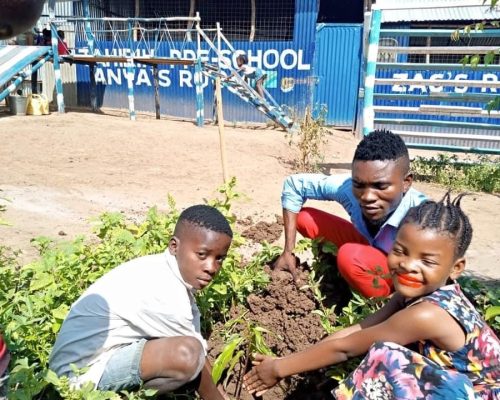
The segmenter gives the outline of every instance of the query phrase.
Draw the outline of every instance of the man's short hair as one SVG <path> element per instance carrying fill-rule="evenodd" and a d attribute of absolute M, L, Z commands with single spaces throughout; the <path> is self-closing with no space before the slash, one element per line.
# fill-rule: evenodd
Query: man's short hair
<path fill-rule="evenodd" d="M 194 225 L 216 232 L 225 234 L 231 238 L 233 237 L 233 233 L 228 221 L 220 211 L 213 207 L 206 205 L 195 205 L 185 209 L 180 215 L 175 228 L 176 232 L 182 222 L 188 222 Z"/>
<path fill-rule="evenodd" d="M 363 138 L 357 147 L 352 161 L 373 161 L 396 160 L 404 157 L 405 159 L 409 161 L 409 154 L 405 143 L 399 136 L 387 130 L 374 130 Z"/>

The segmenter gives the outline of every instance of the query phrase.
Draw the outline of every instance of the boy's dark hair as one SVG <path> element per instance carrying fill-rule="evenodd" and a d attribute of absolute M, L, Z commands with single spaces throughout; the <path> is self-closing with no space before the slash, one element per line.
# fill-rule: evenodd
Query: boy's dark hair
<path fill-rule="evenodd" d="M 456 240 L 455 251 L 455 258 L 462 257 L 465 253 L 471 241 L 473 230 L 468 217 L 463 211 L 460 206 L 461 199 L 464 197 L 465 193 L 458 195 L 455 199 L 451 200 L 450 192 L 447 192 L 441 201 L 437 202 L 428 200 L 415 207 L 411 208 L 401 222 L 400 227 L 406 223 L 412 223 L 417 225 L 424 229 L 432 229 L 440 232 L 447 233 Z"/>
<path fill-rule="evenodd" d="M 409 169 L 409 154 L 405 143 L 399 136 L 387 130 L 374 130 L 363 138 L 357 147 L 352 161 L 372 161 L 397 160 L 403 157 L 408 164 Z"/>
<path fill-rule="evenodd" d="M 186 208 L 180 215 L 175 228 L 176 232 L 179 225 L 183 222 L 188 222 L 197 226 L 216 232 L 225 234 L 232 238 L 233 234 L 232 230 L 227 220 L 220 211 L 213 207 L 206 205 L 197 205 Z"/>
<path fill-rule="evenodd" d="M 248 57 L 244 54 L 240 54 L 237 58 L 237 60 L 241 60 L 242 64 L 248 64 Z"/>

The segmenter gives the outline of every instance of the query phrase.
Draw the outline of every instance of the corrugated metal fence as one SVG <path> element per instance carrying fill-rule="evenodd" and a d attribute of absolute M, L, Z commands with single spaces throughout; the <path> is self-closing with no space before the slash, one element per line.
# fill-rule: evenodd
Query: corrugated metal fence
<path fill-rule="evenodd" d="M 362 24 L 319 24 L 317 28 L 316 41 L 316 51 L 314 64 L 317 81 L 314 96 L 314 106 L 327 106 L 326 123 L 333 126 L 353 128 L 356 114 L 360 81 L 360 72 L 362 53 Z"/>

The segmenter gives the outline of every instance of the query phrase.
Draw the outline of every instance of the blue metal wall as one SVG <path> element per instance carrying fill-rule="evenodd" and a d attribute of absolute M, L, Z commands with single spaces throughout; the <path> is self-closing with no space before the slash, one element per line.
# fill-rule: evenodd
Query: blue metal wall
<path fill-rule="evenodd" d="M 287 105 L 300 114 L 312 100 L 312 86 L 313 60 L 315 45 L 315 30 L 318 7 L 318 2 L 314 0 L 296 0 L 296 9 L 293 41 L 232 42 L 235 49 L 245 51 L 249 57 L 251 65 L 260 67 L 267 72 L 268 76 L 266 88 L 278 103 Z M 160 101 L 162 114 L 174 115 L 179 117 L 194 118 L 196 114 L 195 105 L 195 90 L 193 82 L 194 67 L 165 66 L 160 68 Z M 98 100 L 100 106 L 128 108 L 126 70 L 124 65 L 99 65 L 96 69 L 96 78 L 98 86 Z M 154 112 L 154 93 L 151 67 L 142 66 L 136 69 L 134 80 L 136 110 Z M 265 121 L 265 117 L 251 106 L 225 90 L 223 94 L 225 119 L 229 121 Z M 88 66 L 77 66 L 79 105 L 90 106 L 89 70 Z M 212 113 L 213 86 L 211 82 L 206 78 L 206 86 L 204 91 L 205 101 L 205 117 L 211 117 Z M 175 49 L 183 49 L 183 56 L 194 56 L 195 45 L 185 43 L 177 43 Z M 162 56 L 172 56 L 172 46 L 166 44 L 157 55 Z M 215 53 L 211 53 L 209 61 L 214 62 Z M 79 43 L 79 47 L 85 48 L 85 43 Z"/>
<path fill-rule="evenodd" d="M 317 80 L 313 99 L 314 105 L 324 105 L 327 107 L 326 124 L 341 127 L 353 127 L 355 119 L 360 79 L 360 73 L 362 54 L 362 43 L 363 37 L 361 24 L 318 24 L 316 38 L 316 52 L 314 64 L 314 69 Z"/>
<path fill-rule="evenodd" d="M 421 70 L 387 70 L 381 69 L 377 70 L 377 78 L 426 79 L 434 78 L 435 79 L 450 80 L 455 79 L 485 81 L 491 80 L 500 81 L 500 72 L 486 72 L 474 70 L 473 68 L 463 68 L 459 67 L 456 71 L 444 70 L 435 70 L 431 71 L 425 70 L 425 65 L 423 65 Z M 416 83 L 415 85 L 377 85 L 375 89 L 376 93 L 381 93 L 417 95 L 428 95 L 433 92 L 444 92 L 461 94 L 478 93 L 496 94 L 496 89 L 472 87 L 454 88 L 456 87 L 430 87 Z M 464 102 L 459 99 L 456 101 L 442 101 L 429 98 L 424 100 L 415 98 L 415 100 L 397 100 L 375 99 L 374 105 L 387 106 L 416 107 L 422 104 L 433 105 L 463 106 L 484 108 L 484 102 Z M 463 122 L 486 123 L 495 123 L 500 124 L 500 118 L 486 117 L 460 117 L 418 114 L 386 113 L 378 113 L 376 117 L 428 120 L 437 120 Z"/>

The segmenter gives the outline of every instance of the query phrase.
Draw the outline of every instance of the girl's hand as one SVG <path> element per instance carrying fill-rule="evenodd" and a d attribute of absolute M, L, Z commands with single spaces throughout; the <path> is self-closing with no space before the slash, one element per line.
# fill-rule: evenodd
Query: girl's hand
<path fill-rule="evenodd" d="M 260 354 L 256 354 L 253 361 L 254 366 L 251 371 L 244 376 L 244 386 L 250 394 L 256 393 L 257 397 L 265 393 L 268 389 L 277 384 L 280 379 L 276 367 L 276 358 Z"/>

